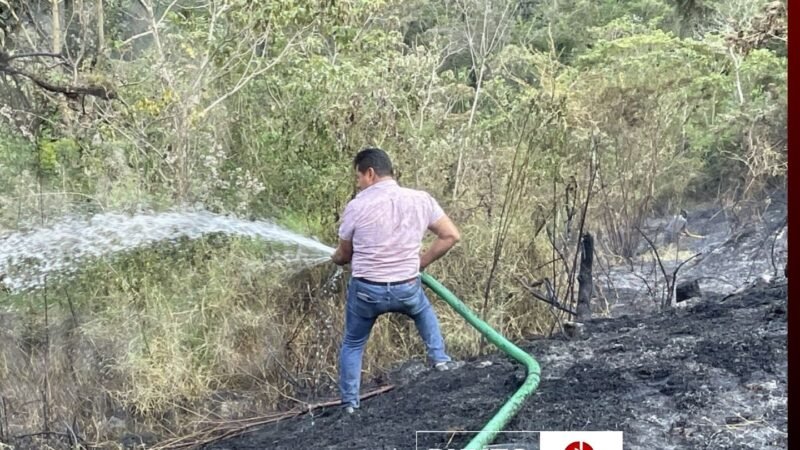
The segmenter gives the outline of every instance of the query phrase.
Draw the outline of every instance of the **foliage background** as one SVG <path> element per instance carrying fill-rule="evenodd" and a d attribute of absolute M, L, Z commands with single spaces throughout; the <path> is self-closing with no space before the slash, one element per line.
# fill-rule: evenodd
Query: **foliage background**
<path fill-rule="evenodd" d="M 534 1 L 487 0 L 423 1 L 364 0 L 256 2 L 242 0 L 178 1 L 126 0 L 0 0 L 0 236 L 75 212 L 158 210 L 199 204 L 212 211 L 275 220 L 293 230 L 335 243 L 338 215 L 354 191 L 349 162 L 360 148 L 374 144 L 392 153 L 402 184 L 431 191 L 463 231 L 463 241 L 431 271 L 509 338 L 550 332 L 560 317 L 530 296 L 523 284 L 547 278 L 556 297 L 568 304 L 573 286 L 559 258 L 570 262 L 577 246 L 582 204 L 591 195 L 585 223 L 609 258 L 633 256 L 639 243 L 635 229 L 651 214 L 670 214 L 689 203 L 716 198 L 740 222 L 758 213 L 764 193 L 786 182 L 786 3 L 738 0 Z M 263 263 L 270 255 L 263 243 L 212 236 L 166 248 L 143 248 L 108 262 L 88 265 L 77 278 L 37 293 L 1 294 L 0 395 L 16 407 L 11 432 L 41 428 L 58 419 L 76 423 L 94 440 L 115 439 L 126 431 L 191 429 L 199 414 L 244 415 L 325 394 L 332 387 L 342 326 L 342 279 L 331 292 L 322 289 L 333 268 L 321 267 L 291 277 Z M 388 318 L 377 325 L 364 363 L 365 376 L 376 376 L 400 360 L 425 354 L 408 320 Z M 450 350 L 459 358 L 482 352 L 479 337 L 452 313 L 438 306 Z"/>

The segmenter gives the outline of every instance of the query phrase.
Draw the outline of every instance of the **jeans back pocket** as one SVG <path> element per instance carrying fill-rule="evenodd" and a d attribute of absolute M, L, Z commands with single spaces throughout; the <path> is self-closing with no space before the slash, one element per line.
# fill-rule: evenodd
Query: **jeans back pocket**
<path fill-rule="evenodd" d="M 416 282 L 412 283 L 408 283 L 392 286 L 390 292 L 392 298 L 402 303 L 406 304 L 417 299 L 421 288 L 420 282 Z"/>

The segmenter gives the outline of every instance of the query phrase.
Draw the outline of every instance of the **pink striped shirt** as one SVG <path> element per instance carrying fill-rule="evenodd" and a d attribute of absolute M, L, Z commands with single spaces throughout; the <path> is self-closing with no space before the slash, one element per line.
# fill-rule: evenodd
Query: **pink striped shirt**
<path fill-rule="evenodd" d="M 373 281 L 384 282 L 399 281 L 419 276 L 420 254 L 422 239 L 429 226 L 446 214 L 436 200 L 426 192 L 398 186 L 396 180 L 385 180 L 377 183 L 361 191 L 345 207 L 339 230 L 339 238 L 353 242 L 353 255 L 351 263 L 352 276 L 366 278 Z"/>

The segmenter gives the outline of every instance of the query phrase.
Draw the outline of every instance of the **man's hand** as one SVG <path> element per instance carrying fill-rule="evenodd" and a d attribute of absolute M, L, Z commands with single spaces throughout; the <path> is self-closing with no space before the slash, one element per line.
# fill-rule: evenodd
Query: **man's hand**
<path fill-rule="evenodd" d="M 348 263 L 352 260 L 353 250 L 352 241 L 340 239 L 337 249 L 331 257 L 332 262 L 340 266 L 346 265 Z"/>
<path fill-rule="evenodd" d="M 426 252 L 421 255 L 420 260 L 420 271 L 422 271 L 435 261 L 448 252 L 454 245 L 460 241 L 460 234 L 458 229 L 446 214 L 429 227 L 429 230 L 436 234 L 437 238 Z"/>

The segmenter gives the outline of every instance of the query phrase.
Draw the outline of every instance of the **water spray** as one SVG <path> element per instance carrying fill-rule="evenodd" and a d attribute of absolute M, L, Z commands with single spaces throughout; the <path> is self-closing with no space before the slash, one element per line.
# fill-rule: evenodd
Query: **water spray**
<path fill-rule="evenodd" d="M 173 212 L 129 215 L 116 213 L 101 213 L 88 219 L 79 217 L 66 217 L 52 226 L 8 234 L 0 242 L 0 274 L 4 275 L 3 283 L 8 290 L 16 292 L 43 288 L 45 278 L 54 276 L 67 277 L 75 272 L 86 260 L 103 257 L 158 243 L 176 242 L 180 239 L 196 239 L 208 234 L 219 233 L 232 236 L 259 238 L 286 247 L 273 253 L 274 259 L 290 264 L 297 263 L 302 267 L 321 264 L 329 260 L 330 247 L 314 239 L 289 231 L 270 221 L 252 221 L 203 211 Z"/>

